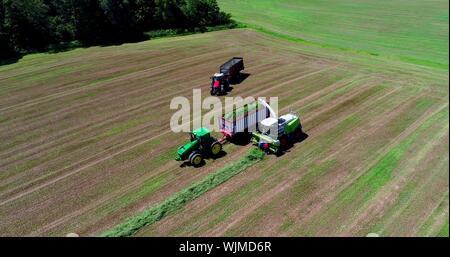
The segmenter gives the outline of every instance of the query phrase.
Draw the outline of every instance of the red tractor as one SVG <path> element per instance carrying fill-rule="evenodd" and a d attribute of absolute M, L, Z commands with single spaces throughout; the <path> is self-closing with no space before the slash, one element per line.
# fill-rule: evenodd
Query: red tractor
<path fill-rule="evenodd" d="M 241 72 L 244 68 L 244 63 L 242 57 L 234 57 L 222 65 L 220 67 L 219 73 L 215 73 L 213 77 L 211 77 L 212 81 L 211 83 L 210 94 L 219 96 L 225 94 L 229 89 L 230 84 L 237 80 L 241 76 Z"/>

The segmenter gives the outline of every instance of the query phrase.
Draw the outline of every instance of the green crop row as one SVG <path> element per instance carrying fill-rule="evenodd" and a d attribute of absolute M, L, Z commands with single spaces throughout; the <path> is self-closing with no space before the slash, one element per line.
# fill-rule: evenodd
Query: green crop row
<path fill-rule="evenodd" d="M 252 148 L 247 154 L 238 160 L 207 176 L 200 181 L 195 182 L 183 190 L 176 193 L 162 202 L 150 208 L 118 225 L 114 228 L 102 234 L 102 236 L 115 237 L 131 236 L 143 227 L 154 223 L 160 220 L 166 216 L 182 208 L 187 203 L 197 198 L 208 191 L 223 183 L 265 157 L 263 152 L 256 148 Z"/>

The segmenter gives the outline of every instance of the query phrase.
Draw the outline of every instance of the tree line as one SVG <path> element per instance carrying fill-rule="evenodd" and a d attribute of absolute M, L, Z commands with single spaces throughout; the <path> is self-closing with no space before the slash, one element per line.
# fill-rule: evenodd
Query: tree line
<path fill-rule="evenodd" d="M 185 31 L 203 30 L 207 27 L 232 23 L 229 14 L 220 11 L 216 0 L 0 0 L 0 58 L 6 58 L 22 53 L 47 50 L 49 47 L 75 41 L 85 46 L 135 41 L 144 39 L 144 32 L 163 29 L 173 29 Z"/>

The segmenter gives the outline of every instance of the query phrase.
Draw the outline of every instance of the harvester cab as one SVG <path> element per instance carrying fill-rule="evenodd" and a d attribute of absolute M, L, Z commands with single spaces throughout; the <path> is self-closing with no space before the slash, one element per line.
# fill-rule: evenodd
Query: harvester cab
<path fill-rule="evenodd" d="M 193 131 L 190 134 L 190 141 L 184 145 L 178 148 L 177 155 L 175 159 L 178 161 L 187 161 L 194 166 L 199 166 L 202 162 L 204 158 L 208 156 L 215 157 L 221 152 L 222 148 L 222 144 L 216 139 L 210 135 L 210 131 L 206 128 L 202 127 Z"/>
<path fill-rule="evenodd" d="M 225 78 L 225 75 L 222 73 L 216 73 L 210 78 L 212 79 L 211 84 L 210 94 L 213 95 L 221 95 L 227 91 L 229 84 L 228 86 L 228 82 Z"/>
<path fill-rule="evenodd" d="M 273 138 L 274 139 L 278 138 L 275 132 L 278 130 L 278 119 L 273 117 L 268 117 L 260 122 L 259 128 L 260 132 Z"/>

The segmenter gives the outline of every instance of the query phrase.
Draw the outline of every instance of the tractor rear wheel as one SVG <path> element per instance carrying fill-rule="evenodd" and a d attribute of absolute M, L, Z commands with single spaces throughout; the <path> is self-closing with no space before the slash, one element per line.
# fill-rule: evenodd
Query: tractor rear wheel
<path fill-rule="evenodd" d="M 213 156 L 217 156 L 222 150 L 222 146 L 218 141 L 214 141 L 210 146 L 210 152 L 212 155 Z"/>
<path fill-rule="evenodd" d="M 301 141 L 303 136 L 303 133 L 301 129 L 297 129 L 294 133 L 295 139 L 297 141 Z"/>
<path fill-rule="evenodd" d="M 288 139 L 286 135 L 282 135 L 284 136 L 281 136 L 279 140 L 280 142 L 280 149 L 285 149 L 287 147 L 288 143 Z"/>
<path fill-rule="evenodd" d="M 199 152 L 195 151 L 191 153 L 189 157 L 189 162 L 195 167 L 199 166 L 202 162 L 203 161 L 203 157 Z"/>

